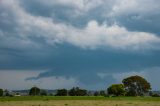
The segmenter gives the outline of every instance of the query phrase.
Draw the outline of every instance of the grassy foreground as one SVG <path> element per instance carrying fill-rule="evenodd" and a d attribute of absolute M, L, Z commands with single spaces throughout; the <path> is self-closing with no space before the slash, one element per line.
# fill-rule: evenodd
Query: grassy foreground
<path fill-rule="evenodd" d="M 21 96 L 19 97 L 0 97 L 0 102 L 7 101 L 42 101 L 57 100 L 109 100 L 128 101 L 128 100 L 131 101 L 156 101 L 160 102 L 160 97 L 110 97 L 96 96 L 97 97 L 93 96 Z"/>
<path fill-rule="evenodd" d="M 89 96 L 83 97 L 63 97 L 47 96 L 41 97 L 43 96 L 28 96 L 24 97 L 1 97 L 0 100 L 0 106 L 160 106 L 160 98 L 156 97 L 157 98 L 149 97 L 87 97 Z"/>

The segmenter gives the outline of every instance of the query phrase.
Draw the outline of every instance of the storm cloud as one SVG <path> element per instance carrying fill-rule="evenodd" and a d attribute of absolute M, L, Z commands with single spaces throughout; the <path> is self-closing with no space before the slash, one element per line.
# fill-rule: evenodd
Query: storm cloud
<path fill-rule="evenodd" d="M 159 70 L 153 67 L 160 67 L 160 34 L 159 30 L 160 26 L 159 21 L 160 23 L 160 3 L 156 0 L 134 0 L 130 1 L 126 0 L 60 0 L 53 1 L 49 0 L 0 0 L 0 73 L 4 73 L 6 71 L 8 73 L 16 70 L 17 76 L 21 73 L 34 72 L 38 74 L 31 76 L 26 76 L 23 79 L 24 82 L 31 81 L 38 81 L 43 79 L 45 83 L 53 78 L 53 80 L 58 81 L 66 80 L 69 86 L 65 84 L 64 87 L 79 86 L 89 89 L 104 89 L 109 84 L 118 82 L 113 74 L 123 73 L 142 72 L 150 73 L 144 70 L 151 69 Z M 5 82 L 4 77 L 0 83 L 0 87 L 7 83 L 12 83 L 10 82 Z M 154 80 L 152 77 L 151 81 L 154 85 L 154 89 L 160 89 L 156 85 Z M 56 85 L 54 87 L 46 85 L 46 88 L 52 88 L 63 87 Z M 40 86 L 45 87 L 45 85 L 42 80 Z M 9 88 L 10 88 L 9 84 L 4 86 Z M 14 89 L 19 87 L 15 85 Z M 98 73 L 106 73 L 103 75 Z M 23 89 L 23 83 L 21 87 Z"/>

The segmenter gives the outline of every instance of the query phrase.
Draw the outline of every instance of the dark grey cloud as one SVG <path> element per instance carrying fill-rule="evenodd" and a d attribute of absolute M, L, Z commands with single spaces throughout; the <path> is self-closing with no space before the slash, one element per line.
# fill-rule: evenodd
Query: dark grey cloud
<path fill-rule="evenodd" d="M 44 4 L 44 3 L 38 0 L 31 1 L 29 0 L 22 0 L 21 3 L 22 6 L 25 10 L 26 11 L 32 14 L 32 15 L 48 17 L 52 18 L 56 21 L 54 22 L 59 22 L 73 25 L 73 26 L 81 28 L 85 27 L 90 20 L 95 20 L 99 22 L 100 23 L 104 23 L 102 22 L 106 19 L 104 15 L 103 17 L 102 15 L 104 12 L 104 10 L 107 14 L 109 10 L 109 5 L 101 6 L 101 5 L 88 11 L 84 13 L 82 12 L 84 11 L 76 10 L 76 8 L 74 7 L 72 7 L 68 5 L 63 4 L 51 3 L 51 5 L 46 5 L 49 3 Z M 77 11 L 81 12 L 80 13 L 76 15 L 76 11 Z M 108 9 L 108 10 L 106 9 L 107 7 Z M 109 2 L 108 4 L 110 4 Z"/>
<path fill-rule="evenodd" d="M 114 24 L 112 23 L 116 22 L 130 30 L 137 31 L 154 33 L 159 35 L 159 25 L 160 13 L 158 10 L 159 5 L 159 1 L 152 0 L 146 0 L 148 1 L 142 0 L 135 0 L 132 2 L 128 3 L 127 1 L 125 5 L 122 4 L 125 3 L 125 0 L 120 1 L 112 0 L 101 0 L 103 3 L 94 7 L 90 9 L 86 12 L 78 10 L 78 9 L 70 4 L 71 5 L 66 4 L 60 3 L 54 2 L 56 3 L 46 1 L 46 3 L 43 2 L 38 0 L 33 0 L 35 1 L 29 0 L 22 0 L 21 3 L 22 7 L 28 12 L 34 15 L 48 17 L 52 18 L 57 22 L 62 22 L 68 24 L 70 24 L 77 27 L 85 27 L 89 20 L 96 20 L 97 22 L 102 23 L 105 21 L 109 24 Z M 76 14 L 75 10 L 80 11 L 81 14 L 75 15 Z M 127 6 L 131 6 L 129 8 L 127 11 Z M 111 17 L 110 14 L 114 14 Z M 114 9 L 116 8 L 120 10 L 118 10 Z"/>
<path fill-rule="evenodd" d="M 126 73 L 132 70 L 139 70 L 136 72 L 152 67 L 160 67 L 160 53 L 159 46 L 160 42 L 159 37 L 160 33 L 159 31 L 160 13 L 158 10 L 159 2 L 154 0 L 147 0 L 145 4 L 141 3 L 145 0 L 134 0 L 130 3 L 125 0 L 120 1 L 114 0 L 101 0 L 97 3 L 99 1 L 94 0 L 89 3 L 81 2 L 84 0 L 78 0 L 77 2 L 70 0 L 67 3 L 63 0 L 59 0 L 55 2 L 50 1 L 28 0 L 2 0 L 0 3 L 0 72 L 3 70 L 34 70 L 38 72 L 41 70 L 45 70 L 45 72 L 41 72 L 38 76 L 31 76 L 26 78 L 27 81 L 32 80 L 37 80 L 45 78 L 54 77 L 57 79 L 62 76 L 67 80 L 73 77 L 79 81 L 79 85 L 92 89 L 93 87 L 98 89 L 103 88 L 108 84 L 115 83 L 115 78 L 113 78 L 112 73 Z M 97 73 L 108 73 L 108 76 L 101 78 Z M 147 10 L 146 6 L 152 6 Z M 136 7 L 142 6 L 140 10 Z M 127 5 L 122 5 L 125 1 Z"/>
<path fill-rule="evenodd" d="M 159 27 L 160 27 L 159 23 L 160 19 L 160 12 L 159 14 L 145 15 L 137 14 L 125 15 L 116 17 L 117 22 L 121 25 L 125 26 L 128 29 L 132 31 L 142 31 L 152 33 L 154 33 L 159 36 L 160 34 Z"/>

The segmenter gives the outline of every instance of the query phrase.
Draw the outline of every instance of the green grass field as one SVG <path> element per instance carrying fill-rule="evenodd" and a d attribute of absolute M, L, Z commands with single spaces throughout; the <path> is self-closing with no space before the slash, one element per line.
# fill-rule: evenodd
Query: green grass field
<path fill-rule="evenodd" d="M 21 96 L 19 97 L 0 97 L 0 101 L 35 101 L 40 100 L 44 101 L 49 100 L 118 100 L 123 101 L 127 100 L 134 101 L 160 101 L 160 97 L 111 97 L 95 96 Z"/>
<path fill-rule="evenodd" d="M 97 97 L 87 97 L 89 96 L 81 97 L 73 97 L 69 96 L 65 97 L 53 96 L 22 96 L 20 97 L 1 97 L 0 100 L 0 106 L 160 106 L 160 98 L 156 97 L 103 97 L 99 96 Z"/>

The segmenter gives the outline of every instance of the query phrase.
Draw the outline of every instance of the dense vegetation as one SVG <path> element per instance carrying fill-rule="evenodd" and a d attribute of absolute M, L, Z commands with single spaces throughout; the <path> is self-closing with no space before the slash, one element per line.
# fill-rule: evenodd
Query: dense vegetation
<path fill-rule="evenodd" d="M 3 96 L 3 89 L 0 89 L 0 96 Z"/>
<path fill-rule="evenodd" d="M 107 90 L 108 90 L 108 94 L 114 95 L 117 96 L 123 96 L 121 95 L 130 96 L 143 96 L 148 93 L 149 93 L 150 89 L 151 91 L 151 86 L 149 82 L 147 80 L 140 76 L 133 76 L 126 78 L 122 80 L 122 83 L 124 84 L 114 84 L 110 86 Z"/>
<path fill-rule="evenodd" d="M 36 87 L 32 87 L 29 92 L 29 95 L 35 96 L 36 95 L 40 95 L 40 88 Z"/>
<path fill-rule="evenodd" d="M 78 88 L 80 87 L 75 87 L 74 89 L 74 86 L 71 90 L 70 89 L 68 94 L 71 96 L 86 96 L 87 94 L 87 90 L 83 89 Z"/>
<path fill-rule="evenodd" d="M 58 93 L 54 96 L 67 96 L 68 95 L 68 91 L 65 89 L 58 89 L 57 92 Z"/>
<path fill-rule="evenodd" d="M 147 80 L 139 76 L 133 76 L 129 77 L 125 79 L 122 80 L 124 81 L 122 81 L 124 85 L 127 97 L 128 96 L 142 96 L 146 93 L 147 93 L 151 90 L 151 86 L 149 82 L 147 82 Z"/>
<path fill-rule="evenodd" d="M 108 89 L 107 88 L 108 94 L 118 96 L 124 96 L 125 95 L 125 91 L 124 86 L 123 84 L 115 84 L 111 85 Z"/>

